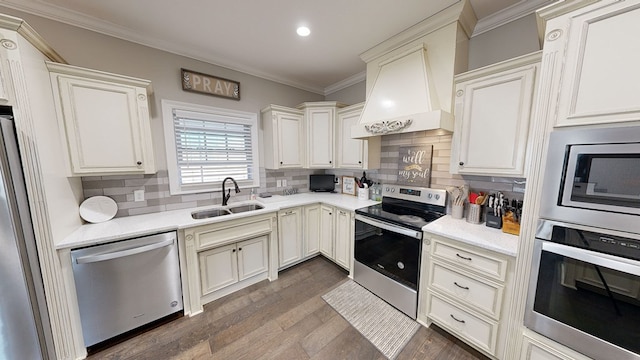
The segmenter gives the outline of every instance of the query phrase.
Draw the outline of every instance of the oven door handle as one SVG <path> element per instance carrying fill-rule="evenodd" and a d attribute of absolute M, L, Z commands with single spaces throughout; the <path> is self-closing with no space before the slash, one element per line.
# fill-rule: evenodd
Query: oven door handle
<path fill-rule="evenodd" d="M 589 250 L 568 246 L 556 243 L 543 241 L 542 246 L 542 250 L 556 254 L 565 256 L 588 263 L 619 271 L 637 276 L 640 276 L 640 262 L 633 260 L 596 252 Z"/>
<path fill-rule="evenodd" d="M 420 240 L 422 239 L 422 232 L 420 232 L 384 222 L 372 219 L 356 213 L 355 219 L 376 227 L 396 233 L 404 235 Z"/>

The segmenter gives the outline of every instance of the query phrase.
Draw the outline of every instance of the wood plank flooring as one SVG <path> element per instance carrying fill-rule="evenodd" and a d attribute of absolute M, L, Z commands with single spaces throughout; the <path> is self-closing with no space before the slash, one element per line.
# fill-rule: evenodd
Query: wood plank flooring
<path fill-rule="evenodd" d="M 277 282 L 264 281 L 205 305 L 203 314 L 192 317 L 183 317 L 155 328 L 89 356 L 90 360 L 107 359 L 178 359 L 182 360 L 205 359 L 386 359 L 383 355 L 320 297 L 347 279 L 347 274 L 333 263 L 321 257 L 317 257 L 280 273 Z M 421 327 L 396 359 L 401 360 L 416 359 L 450 360 L 487 359 L 442 330 L 433 326 L 429 328 Z"/>

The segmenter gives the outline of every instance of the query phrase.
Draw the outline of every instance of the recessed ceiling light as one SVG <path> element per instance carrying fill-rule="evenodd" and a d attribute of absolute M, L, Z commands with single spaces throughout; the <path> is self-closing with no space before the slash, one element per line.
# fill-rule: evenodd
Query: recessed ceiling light
<path fill-rule="evenodd" d="M 300 36 L 305 37 L 309 35 L 310 34 L 310 30 L 308 27 L 302 26 L 297 28 L 297 34 Z"/>

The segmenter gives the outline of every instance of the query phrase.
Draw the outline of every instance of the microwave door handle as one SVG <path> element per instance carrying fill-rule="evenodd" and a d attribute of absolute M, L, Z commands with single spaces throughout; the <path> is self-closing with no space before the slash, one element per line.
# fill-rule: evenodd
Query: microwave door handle
<path fill-rule="evenodd" d="M 551 242 L 542 241 L 542 250 L 556 254 L 565 256 L 588 263 L 599 266 L 608 268 L 636 276 L 640 277 L 640 262 L 624 258 L 621 258 L 611 255 L 573 247 Z"/>
<path fill-rule="evenodd" d="M 77 264 L 84 264 L 115 259 L 123 257 L 141 253 L 168 246 L 173 244 L 174 240 L 175 239 L 171 238 L 163 241 L 129 249 L 112 252 L 105 253 L 97 255 L 91 255 L 77 258 L 76 261 Z"/>
<path fill-rule="evenodd" d="M 417 239 L 421 239 L 421 233 L 413 230 L 407 229 L 390 224 L 383 222 L 371 219 L 367 217 L 357 214 L 355 218 L 358 220 L 373 226 L 386 230 L 396 233 L 404 235 Z"/>

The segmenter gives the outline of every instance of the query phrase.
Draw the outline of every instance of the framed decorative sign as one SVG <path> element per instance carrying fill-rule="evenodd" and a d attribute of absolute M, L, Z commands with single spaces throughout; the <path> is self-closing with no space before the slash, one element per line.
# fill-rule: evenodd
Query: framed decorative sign
<path fill-rule="evenodd" d="M 182 86 L 183 90 L 236 100 L 240 101 L 240 82 L 235 81 L 214 76 L 201 73 L 185 69 L 181 69 Z"/>
<path fill-rule="evenodd" d="M 353 177 L 343 176 L 342 179 L 342 192 L 343 194 L 356 195 L 356 191 L 355 178 Z"/>
<path fill-rule="evenodd" d="M 398 172 L 398 178 L 397 183 L 399 184 L 420 186 L 429 187 L 430 185 L 432 158 L 432 145 L 423 146 L 401 147 L 399 149 Z"/>

